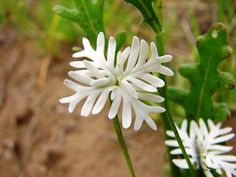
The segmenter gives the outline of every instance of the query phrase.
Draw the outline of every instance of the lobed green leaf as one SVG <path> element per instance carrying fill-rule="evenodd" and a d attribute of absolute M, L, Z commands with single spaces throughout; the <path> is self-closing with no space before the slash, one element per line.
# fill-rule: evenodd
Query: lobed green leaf
<path fill-rule="evenodd" d="M 179 104 L 182 105 L 185 110 L 186 116 L 190 120 L 194 119 L 196 120 L 202 117 L 202 118 L 206 119 L 213 118 L 216 120 L 224 120 L 230 113 L 226 104 L 222 103 L 214 103 L 212 97 L 215 93 L 224 90 L 229 90 L 234 88 L 235 84 L 233 77 L 230 73 L 221 72 L 218 67 L 221 62 L 229 57 L 232 53 L 232 51 L 228 44 L 227 39 L 227 31 L 225 25 L 218 23 L 213 25 L 208 32 L 197 40 L 197 47 L 200 58 L 199 63 L 191 64 L 186 64 L 182 66 L 179 70 L 180 74 L 184 77 L 188 79 L 191 85 L 190 90 L 185 90 L 178 88 L 174 87 L 170 87 L 167 91 L 167 95 L 170 99 Z"/>
<path fill-rule="evenodd" d="M 74 9 L 70 9 L 59 5 L 55 6 L 53 10 L 55 11 L 55 13 L 63 17 L 73 21 L 77 23 L 83 30 L 87 35 L 90 40 L 91 40 L 93 45 L 95 45 L 96 41 L 96 37 L 99 32 L 104 31 L 103 18 L 103 8 L 104 0 L 74 0 L 75 2 L 76 8 Z"/>

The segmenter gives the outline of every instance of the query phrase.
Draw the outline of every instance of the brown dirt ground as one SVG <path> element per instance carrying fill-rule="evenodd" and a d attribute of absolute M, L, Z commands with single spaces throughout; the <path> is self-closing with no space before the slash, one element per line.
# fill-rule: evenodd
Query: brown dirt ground
<path fill-rule="evenodd" d="M 0 93 L 0 136 L 0 177 L 7 177 L 15 176 L 24 177 L 129 177 L 129 172 L 120 150 L 114 132 L 112 122 L 106 118 L 106 111 L 96 117 L 81 118 L 78 111 L 72 114 L 67 114 L 67 106 L 58 104 L 58 98 L 71 94 L 70 90 L 63 86 L 63 81 L 68 70 L 68 61 L 59 61 L 51 63 L 45 85 L 42 89 L 37 87 L 38 77 L 41 65 L 47 56 L 43 55 L 36 45 L 29 41 L 11 39 L 12 34 L 3 34 L 8 40 L 1 40 L 0 53 Z M 131 130 L 124 131 L 136 172 L 138 177 L 163 177 L 164 150 L 163 135 L 161 128 L 156 132 L 144 127 L 142 131 L 135 133 Z"/>
<path fill-rule="evenodd" d="M 58 99 L 71 93 L 62 83 L 66 76 L 68 69 L 68 61 L 59 61 L 51 63 L 45 85 L 41 89 L 37 86 L 40 67 L 43 61 L 47 60 L 48 56 L 43 55 L 41 50 L 30 41 L 15 40 L 13 34 L 0 35 L 0 141 L 0 177 L 7 177 L 15 176 L 20 177 L 99 177 L 129 177 L 129 172 L 120 150 L 113 129 L 112 122 L 106 119 L 106 111 L 96 117 L 81 118 L 78 111 L 72 114 L 67 114 L 67 106 L 58 104 Z M 145 127 L 140 131 L 134 133 L 131 129 L 124 131 L 127 142 L 137 175 L 137 177 L 164 177 L 164 165 L 165 150 L 163 140 L 163 132 L 160 125 L 157 132 Z M 230 124 L 235 126 L 235 119 L 232 119 Z M 7 41 L 3 39 L 7 37 Z"/>

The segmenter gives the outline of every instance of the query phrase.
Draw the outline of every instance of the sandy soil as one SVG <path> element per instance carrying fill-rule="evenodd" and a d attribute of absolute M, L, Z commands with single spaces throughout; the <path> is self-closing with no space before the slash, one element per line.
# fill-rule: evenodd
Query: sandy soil
<path fill-rule="evenodd" d="M 68 70 L 68 61 L 59 61 L 51 63 L 45 85 L 41 89 L 37 86 L 40 70 L 40 66 L 51 57 L 43 55 L 41 51 L 31 42 L 27 41 L 11 39 L 12 34 L 4 33 L 3 38 L 7 36 L 7 40 L 2 39 L 0 49 L 0 93 L 0 137 L 0 177 L 7 177 L 15 176 L 24 177 L 125 177 L 129 177 L 129 172 L 120 150 L 114 132 L 112 122 L 106 119 L 106 111 L 96 117 L 81 118 L 78 111 L 72 114 L 67 114 L 67 106 L 58 104 L 58 98 L 71 94 L 70 90 L 63 86 L 63 81 Z M 137 175 L 137 177 L 163 177 L 164 151 L 163 135 L 160 125 L 157 133 L 144 126 L 141 132 L 135 133 L 131 130 L 124 130 L 125 135 Z"/>

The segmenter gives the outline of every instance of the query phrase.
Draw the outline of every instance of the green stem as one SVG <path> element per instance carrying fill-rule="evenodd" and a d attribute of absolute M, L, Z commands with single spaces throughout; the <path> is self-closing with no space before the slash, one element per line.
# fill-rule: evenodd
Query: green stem
<path fill-rule="evenodd" d="M 178 143 L 184 157 L 187 162 L 188 165 L 190 170 L 191 176 L 192 177 L 196 177 L 196 174 L 193 166 L 190 160 L 188 155 L 187 154 L 184 146 L 179 134 L 172 117 L 168 109 L 168 105 L 167 107 L 164 108 L 166 108 L 166 112 L 163 114 L 165 114 L 165 118 L 167 118 L 168 123 L 171 128 L 171 131 L 172 129 L 175 135 L 175 137 Z M 160 88 L 160 93 L 163 97 L 163 93 Z M 166 103 L 165 104 L 166 106 Z"/>
<path fill-rule="evenodd" d="M 172 163 L 173 157 L 170 153 L 171 149 L 170 147 L 167 147 L 167 151 L 170 164 L 171 170 L 171 176 L 174 177 L 179 177 L 181 176 L 179 168 Z M 161 32 L 156 34 L 156 40 L 158 44 L 158 51 L 159 55 L 164 55 L 165 51 L 163 36 L 163 32 Z M 169 103 L 167 98 L 166 95 L 167 84 L 162 88 L 160 89 L 160 93 L 165 99 L 165 103 L 164 101 L 163 105 L 168 113 L 169 111 Z M 169 130 L 171 129 L 170 122 L 169 124 L 168 118 L 166 114 L 162 114 L 162 120 L 164 127 L 164 131 Z M 166 77 L 163 75 L 161 75 L 161 79 L 166 83 Z M 166 135 L 165 134 L 165 139 L 169 138 Z"/>
<path fill-rule="evenodd" d="M 165 32 L 154 29 L 153 29 L 156 33 L 156 41 L 158 44 L 158 51 L 159 55 L 164 55 L 165 51 L 164 38 L 164 33 Z M 181 176 L 179 168 L 172 163 L 173 157 L 170 153 L 171 149 L 170 147 L 167 147 L 167 151 L 170 165 L 171 169 L 171 176 L 174 177 L 179 177 Z M 160 93 L 162 93 L 161 95 L 165 98 L 165 102 L 163 103 L 167 113 L 168 111 L 169 113 L 169 104 L 168 99 L 166 96 L 166 94 L 167 84 L 161 89 Z M 172 129 L 171 128 L 171 126 L 168 120 L 168 116 L 166 114 L 162 114 L 162 120 L 164 127 L 164 131 Z M 158 9 L 157 13 L 159 20 L 161 23 L 161 25 L 162 26 L 162 20 L 163 22 L 162 15 L 162 0 L 158 0 L 157 5 L 158 5 L 157 8 Z M 163 74 L 161 77 L 161 78 L 166 84 L 166 78 Z M 167 139 L 167 137 L 165 134 L 165 139 Z"/>
<path fill-rule="evenodd" d="M 165 99 L 164 105 L 166 110 L 166 111 L 163 115 L 163 121 L 165 130 L 172 129 L 175 135 L 177 141 L 181 150 L 182 150 L 183 155 L 187 162 L 190 170 L 191 176 L 195 177 L 196 176 L 195 173 L 193 166 L 187 154 L 183 144 L 176 127 L 172 117 L 170 113 L 168 98 L 166 94 L 167 86 L 168 88 L 167 84 L 165 84 L 165 85 L 163 88 L 159 89 L 160 95 L 164 97 Z M 159 54 L 162 55 L 164 54 L 164 47 L 163 32 L 159 32 L 158 34 L 157 32 L 156 40 L 158 44 L 159 48 Z M 175 168 L 173 169 L 172 170 L 172 175 L 175 177 L 179 176 L 179 171 L 174 172 Z M 164 75 L 161 75 L 161 78 L 165 83 L 167 83 L 166 78 Z M 170 154 L 168 151 L 170 159 L 172 159 L 172 157 Z M 173 165 L 170 166 L 173 168 Z"/>
<path fill-rule="evenodd" d="M 130 172 L 132 177 L 136 177 L 135 176 L 134 168 L 133 168 L 131 160 L 129 154 L 124 138 L 120 125 L 117 115 L 113 120 L 113 124 L 115 129 L 118 140 L 121 147 L 122 152 L 125 158 Z"/>
<path fill-rule="evenodd" d="M 168 99 L 166 94 L 167 86 L 166 78 L 163 74 L 161 77 L 166 84 L 165 85 L 163 88 L 159 89 L 160 93 L 160 95 L 164 97 L 165 99 L 164 105 L 166 110 L 166 111 L 163 115 L 164 120 L 163 118 L 164 126 L 165 130 L 167 130 L 170 128 L 172 129 L 175 135 L 177 141 L 185 159 L 186 159 L 188 165 L 190 170 L 191 176 L 194 177 L 196 176 L 193 166 L 187 154 L 182 141 L 180 137 L 177 129 L 174 122 L 170 112 L 169 107 Z M 160 55 L 164 55 L 165 51 L 164 45 L 164 41 L 163 36 L 164 36 L 163 31 L 159 31 L 154 28 L 153 29 L 156 33 L 156 40 L 158 44 L 158 50 Z M 157 1 L 158 5 L 158 10 L 159 18 L 162 18 L 158 20 L 160 21 L 163 22 L 162 17 L 162 0 L 159 0 Z M 172 172 L 172 177 L 173 175 L 175 177 L 180 176 L 179 171 L 174 172 L 175 168 L 171 162 Z M 168 149 L 168 153 L 171 160 L 172 158 L 172 157 L 169 150 L 171 149 Z M 163 29 L 162 27 L 159 29 Z M 158 18 L 157 15 L 156 18 Z"/>
<path fill-rule="evenodd" d="M 157 33 L 162 31 L 162 26 L 158 19 L 158 17 L 156 16 L 154 11 L 149 9 L 150 8 L 146 7 L 145 0 L 144 1 L 142 0 L 138 0 L 140 4 L 147 16 L 147 20 L 146 18 L 147 23 L 151 26 L 153 30 Z"/>

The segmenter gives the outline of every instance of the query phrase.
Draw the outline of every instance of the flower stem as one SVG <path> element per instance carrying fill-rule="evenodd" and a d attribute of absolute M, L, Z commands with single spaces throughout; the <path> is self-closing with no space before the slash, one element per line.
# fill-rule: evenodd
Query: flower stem
<path fill-rule="evenodd" d="M 182 150 L 183 155 L 187 162 L 190 170 L 191 176 L 194 177 L 196 176 L 193 166 L 187 154 L 182 141 L 180 137 L 174 122 L 172 117 L 170 113 L 169 107 L 168 98 L 166 94 L 167 86 L 168 88 L 167 84 L 166 84 L 163 88 L 159 89 L 160 95 L 165 98 L 164 106 L 166 110 L 166 111 L 163 115 L 163 119 L 165 130 L 172 129 L 175 135 L 177 141 L 181 150 Z M 156 40 L 158 44 L 159 48 L 158 52 L 159 52 L 160 56 L 164 54 L 164 47 L 163 32 L 157 32 L 156 36 Z M 179 176 L 178 171 L 174 172 L 172 168 L 172 175 L 175 176 Z M 166 79 L 167 78 L 163 75 L 161 75 L 161 79 L 166 83 L 167 83 Z M 171 158 L 172 158 L 170 154 L 169 155 L 171 160 Z M 172 167 L 173 169 L 173 164 Z M 167 152 L 169 153 L 171 152 Z"/>
<path fill-rule="evenodd" d="M 166 111 L 163 115 L 164 121 L 163 119 L 165 130 L 167 130 L 170 128 L 172 129 L 175 135 L 177 141 L 185 159 L 186 160 L 189 167 L 190 171 L 192 177 L 196 177 L 196 175 L 192 164 L 187 154 L 182 141 L 180 137 L 177 129 L 174 122 L 170 112 L 169 107 L 168 99 L 166 93 L 167 87 L 166 77 L 163 75 L 161 75 L 161 77 L 166 84 L 165 85 L 163 88 L 159 89 L 160 95 L 164 97 L 166 99 L 164 103 L 166 110 Z M 153 29 L 156 33 L 156 40 L 158 44 L 158 51 L 160 55 L 164 55 L 165 50 L 164 41 L 164 34 L 162 30 L 158 30 L 154 28 Z M 162 23 L 160 24 L 155 24 L 157 25 L 161 25 L 161 28 L 157 28 L 159 29 L 163 29 L 162 26 L 163 19 L 162 18 L 162 0 L 158 0 L 157 2 L 156 0 L 157 6 L 157 13 L 155 13 L 157 19 L 158 18 L 160 19 L 158 20 Z M 172 175 L 175 176 L 179 176 L 179 170 L 175 172 L 173 171 L 175 171 L 175 167 L 173 167 L 173 163 L 171 166 L 173 168 L 172 171 Z M 168 148 L 168 153 L 170 157 L 171 160 L 172 158 L 169 150 Z M 167 119 L 167 123 L 166 121 Z"/>
<path fill-rule="evenodd" d="M 171 115 L 167 109 L 166 110 L 165 115 L 167 116 L 165 116 L 167 119 L 169 124 L 175 135 L 175 137 L 183 154 L 184 157 L 189 167 L 190 171 L 191 177 L 196 177 L 196 174 L 193 166 L 190 160 L 188 155 L 187 154 L 182 141 L 179 134 L 175 124 Z"/>
<path fill-rule="evenodd" d="M 124 138 L 120 125 L 117 115 L 113 120 L 114 129 L 115 129 L 118 140 L 121 147 L 122 152 L 125 158 L 130 172 L 132 177 L 135 177 L 135 173 L 134 170 L 129 154 Z"/>
<path fill-rule="evenodd" d="M 156 3 L 157 3 L 155 7 L 157 9 L 155 14 L 158 19 L 159 19 L 160 22 L 161 23 L 153 25 L 156 26 L 161 25 L 161 27 L 159 28 L 152 28 L 153 30 L 156 34 L 156 41 L 158 45 L 158 51 L 159 55 L 164 55 L 165 51 L 164 38 L 164 34 L 163 30 L 157 30 L 159 29 L 163 29 L 163 22 L 162 4 L 162 0 L 157 0 Z M 169 104 L 167 96 L 166 97 L 167 84 L 165 84 L 165 86 L 159 90 L 160 94 L 165 98 L 165 102 L 163 103 L 166 110 L 166 113 L 164 114 L 162 114 L 162 120 L 164 127 L 164 131 L 172 129 L 167 113 L 169 113 Z M 169 159 L 171 170 L 171 176 L 174 177 L 179 177 L 181 176 L 179 168 L 175 166 L 172 162 L 173 157 L 172 156 L 170 153 L 171 149 L 170 147 L 167 147 L 167 151 Z M 166 77 L 163 75 L 161 75 L 161 79 L 166 83 Z M 172 119 L 172 118 L 170 115 L 169 117 Z M 168 136 L 164 137 L 167 138 L 167 137 Z"/>
<path fill-rule="evenodd" d="M 193 166 L 190 160 L 188 155 L 187 154 L 182 141 L 180 137 L 174 122 L 172 117 L 170 113 L 168 99 L 167 95 L 166 97 L 167 84 L 163 87 L 164 88 L 159 89 L 160 95 L 164 97 L 165 99 L 164 105 L 166 110 L 166 111 L 163 115 L 164 120 L 163 120 L 166 131 L 167 130 L 171 128 L 173 131 L 175 135 L 177 141 L 181 150 L 182 150 L 183 155 L 187 162 L 190 170 L 191 176 L 194 177 L 196 176 L 195 173 Z M 158 32 L 156 37 L 156 41 L 157 41 L 159 45 L 158 45 L 160 49 L 159 51 L 160 55 L 163 55 L 164 53 L 164 47 L 163 32 Z M 161 75 L 161 79 L 166 83 L 167 83 L 166 79 L 167 78 L 163 75 Z M 176 175 L 178 172 L 177 173 L 173 175 L 175 176 L 176 176 Z M 167 123 L 166 121 L 167 119 Z M 171 173 L 173 174 L 173 172 Z"/>
<path fill-rule="evenodd" d="M 169 147 L 167 147 L 168 158 L 169 158 L 171 170 L 171 176 L 174 177 L 179 177 L 181 176 L 179 168 L 172 163 L 172 159 L 173 159 L 172 155 L 170 154 L 171 148 Z M 163 37 L 163 32 L 157 32 L 156 35 L 156 40 L 158 44 L 158 52 L 160 55 L 164 55 L 165 51 L 165 49 Z M 165 98 L 165 102 L 163 104 L 166 110 L 166 112 L 169 112 L 169 104 L 168 99 L 166 95 L 167 84 L 165 84 L 165 86 L 163 88 L 159 89 L 161 96 Z M 166 114 L 162 114 L 162 120 L 164 127 L 164 131 L 172 129 L 172 128 L 168 120 L 168 118 Z M 161 75 L 161 79 L 166 83 L 166 77 L 163 75 Z M 167 136 L 165 136 L 165 139 L 167 139 Z"/>

